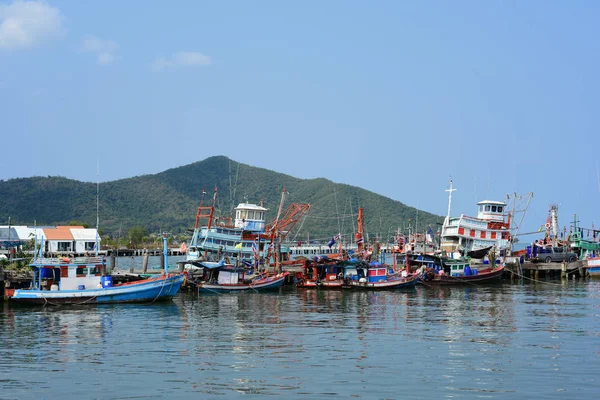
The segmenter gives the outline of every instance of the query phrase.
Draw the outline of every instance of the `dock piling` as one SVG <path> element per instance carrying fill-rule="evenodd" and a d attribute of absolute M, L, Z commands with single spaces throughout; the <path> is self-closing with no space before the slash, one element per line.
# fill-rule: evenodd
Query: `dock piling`
<path fill-rule="evenodd" d="M 148 262 L 149 258 L 148 253 L 144 253 L 143 255 L 142 262 L 142 267 L 144 275 L 146 272 L 147 274 Z"/>

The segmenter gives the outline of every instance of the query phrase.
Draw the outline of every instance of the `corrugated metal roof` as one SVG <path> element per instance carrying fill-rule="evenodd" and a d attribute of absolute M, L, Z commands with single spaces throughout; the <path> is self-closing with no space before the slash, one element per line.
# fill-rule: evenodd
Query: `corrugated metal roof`
<path fill-rule="evenodd" d="M 58 226 L 54 228 L 44 228 L 44 233 L 47 240 L 74 240 L 73 236 L 70 229 L 77 228 L 83 229 L 83 226 Z"/>
<path fill-rule="evenodd" d="M 35 240 L 35 236 L 37 236 L 38 240 L 41 240 L 41 238 L 45 237 L 43 229 L 39 228 L 35 228 L 26 226 L 16 226 L 14 227 L 18 234 L 20 239 L 25 241 L 30 240 Z"/>
<path fill-rule="evenodd" d="M 72 228 L 71 230 L 74 240 L 89 241 L 95 241 L 96 239 L 96 229 L 84 228 L 83 229 L 77 228 Z"/>
<path fill-rule="evenodd" d="M 6 241 L 10 240 L 11 241 L 20 240 L 20 239 L 13 225 L 10 228 L 6 227 L 0 227 L 0 240 Z"/>

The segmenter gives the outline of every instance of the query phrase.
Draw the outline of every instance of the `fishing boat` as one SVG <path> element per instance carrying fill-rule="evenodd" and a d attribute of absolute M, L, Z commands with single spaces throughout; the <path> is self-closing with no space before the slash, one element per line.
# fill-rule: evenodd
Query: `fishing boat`
<path fill-rule="evenodd" d="M 296 287 L 301 288 L 341 289 L 344 284 L 343 275 L 344 266 L 335 260 L 330 260 L 326 258 L 321 258 L 317 260 L 306 260 L 303 266 L 303 271 L 296 274 Z"/>
<path fill-rule="evenodd" d="M 166 244 L 167 240 L 165 235 L 164 242 L 165 272 L 159 276 L 123 283 L 114 283 L 113 278 L 106 270 L 106 259 L 102 256 L 71 258 L 66 257 L 54 258 L 45 258 L 37 255 L 29 266 L 33 269 L 34 277 L 31 287 L 26 289 L 10 289 L 6 291 L 6 296 L 10 302 L 21 304 L 42 305 L 60 305 L 65 304 L 76 305 L 126 303 L 154 302 L 171 299 L 177 294 L 185 280 L 185 274 L 169 274 L 168 269 Z"/>
<path fill-rule="evenodd" d="M 595 256 L 593 257 L 589 257 L 587 260 L 587 271 L 590 276 L 591 277 L 596 278 L 600 278 L 600 258 L 599 256 Z"/>
<path fill-rule="evenodd" d="M 270 276 L 266 273 L 256 275 L 245 267 L 235 266 L 222 261 L 218 262 L 201 262 L 200 264 L 204 269 L 202 277 L 197 281 L 189 282 L 195 284 L 199 293 L 217 293 L 256 292 L 277 289 L 284 284 L 289 272 L 284 272 Z"/>
<path fill-rule="evenodd" d="M 458 217 L 450 217 L 452 194 L 454 190 L 451 180 L 449 189 L 448 212 L 442 227 L 440 249 L 450 254 L 454 254 L 458 257 L 469 254 L 483 259 L 487 250 L 494 247 L 499 250 L 506 249 L 510 242 L 510 215 L 507 211 L 507 202 L 485 200 L 477 203 L 478 208 L 477 217 L 473 217 L 462 214 Z"/>
<path fill-rule="evenodd" d="M 289 248 L 280 244 L 299 219 L 309 208 L 310 204 L 291 204 L 286 210 L 282 210 L 284 200 L 287 192 L 283 190 L 281 201 L 276 219 L 267 224 L 265 219 L 268 209 L 261 204 L 241 203 L 235 208 L 233 222 L 231 218 L 217 217 L 216 202 L 218 190 L 215 189 L 212 205 L 208 206 L 203 205 L 205 192 L 203 190 L 200 205 L 197 210 L 195 225 L 190 243 L 187 247 L 186 259 L 190 263 L 185 268 L 191 268 L 194 261 L 210 261 L 217 262 L 223 259 L 227 262 L 238 262 L 247 261 L 253 264 L 262 264 L 267 267 L 275 263 L 281 264 L 292 263 Z"/>
<path fill-rule="evenodd" d="M 600 253 L 600 230 L 598 230 L 593 227 L 590 229 L 581 227 L 577 218 L 577 215 L 574 215 L 574 219 L 571 223 L 571 231 L 568 237 L 567 244 L 570 246 L 571 250 L 578 254 L 580 260 L 588 260 L 588 266 L 590 259 L 595 259 Z M 587 238 L 585 237 L 585 233 L 587 233 Z"/>
<path fill-rule="evenodd" d="M 466 259 L 452 259 L 434 256 L 426 256 L 422 261 L 424 268 L 420 269 L 421 273 L 421 282 L 427 285 L 445 285 L 468 284 L 478 284 L 495 282 L 499 282 L 502 278 L 505 268 L 503 264 L 482 264 L 475 266 L 470 264 L 470 260 Z"/>
<path fill-rule="evenodd" d="M 350 289 L 367 289 L 371 290 L 380 289 L 402 289 L 414 287 L 418 281 L 418 277 L 414 275 L 403 276 L 392 271 L 385 265 L 378 262 L 372 262 L 368 264 L 363 262 L 360 262 L 354 265 L 347 265 L 344 269 L 344 283 L 343 288 Z"/>

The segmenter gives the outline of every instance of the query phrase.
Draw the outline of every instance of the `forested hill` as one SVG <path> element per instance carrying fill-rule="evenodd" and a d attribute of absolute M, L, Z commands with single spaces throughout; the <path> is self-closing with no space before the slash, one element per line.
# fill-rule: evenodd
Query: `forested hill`
<path fill-rule="evenodd" d="M 101 183 L 99 187 L 99 208 L 100 228 L 103 235 L 115 236 L 117 231 L 125 232 L 133 226 L 144 226 L 148 233 L 170 232 L 179 235 L 194 226 L 196 211 L 204 189 L 207 194 L 205 204 L 212 203 L 214 188 L 218 188 L 218 207 L 221 214 L 228 216 L 233 208 L 240 202 L 258 203 L 261 199 L 269 210 L 267 220 L 275 219 L 283 188 L 289 192 L 283 207 L 293 203 L 310 203 L 311 207 L 304 220 L 299 222 L 289 237 L 327 238 L 339 232 L 350 233 L 355 229 L 357 208 L 363 206 L 365 231 L 372 237 L 376 235 L 387 240 L 399 228 L 405 228 L 410 223 L 414 227 L 417 210 L 402 203 L 357 187 L 335 183 L 323 178 L 305 180 L 236 162 L 224 156 L 216 156 L 207 159 L 160 173 Z M 32 177 L 0 181 L 0 225 L 6 225 L 10 216 L 12 225 L 43 225 L 68 224 L 75 221 L 94 227 L 96 223 L 96 183 L 82 182 L 61 177 Z M 442 221 L 442 217 L 419 210 L 418 223 L 420 232 L 430 223 L 436 230 L 435 224 Z"/>

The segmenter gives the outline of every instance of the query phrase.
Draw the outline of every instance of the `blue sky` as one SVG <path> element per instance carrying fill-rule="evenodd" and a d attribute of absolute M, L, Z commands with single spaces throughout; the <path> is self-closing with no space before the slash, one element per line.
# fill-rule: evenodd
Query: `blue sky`
<path fill-rule="evenodd" d="M 58 175 L 85 181 L 96 181 L 96 160 L 100 158 L 100 181 L 155 173 L 221 154 L 247 164 L 307 179 L 324 177 L 336 182 L 358 186 L 439 215 L 446 214 L 448 181 L 454 179 L 453 214 L 475 215 L 475 202 L 484 199 L 503 200 L 508 193 L 534 193 L 523 230 L 544 224 L 549 204 L 559 204 L 560 224 L 566 226 L 576 212 L 585 226 L 600 225 L 599 126 L 600 2 L 594 1 L 226 1 L 82 1 L 0 2 L 0 125 L 3 165 L 0 178 Z"/>

